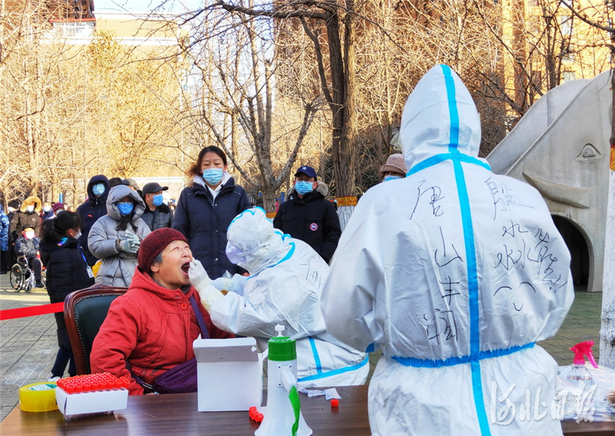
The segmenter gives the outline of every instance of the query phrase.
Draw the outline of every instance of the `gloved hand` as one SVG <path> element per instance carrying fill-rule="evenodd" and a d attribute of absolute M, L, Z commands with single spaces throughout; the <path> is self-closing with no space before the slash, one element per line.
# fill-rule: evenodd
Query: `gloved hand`
<path fill-rule="evenodd" d="M 244 276 L 239 274 L 235 274 L 232 279 L 233 281 L 232 286 L 230 290 L 235 293 L 241 296 L 243 296 L 245 283 L 247 282 L 248 276 Z"/>
<path fill-rule="evenodd" d="M 130 240 L 130 243 L 138 248 L 139 247 L 141 242 L 140 238 L 136 235 L 129 231 L 127 231 L 125 232 L 126 238 L 129 242 Z"/>
<path fill-rule="evenodd" d="M 220 277 L 212 281 L 211 284 L 213 286 L 217 289 L 221 291 L 230 291 L 232 287 L 233 281 L 231 278 Z"/>
<path fill-rule="evenodd" d="M 190 263 L 189 271 L 188 272 L 190 281 L 192 285 L 199 293 L 209 286 L 211 282 L 211 280 L 201 263 L 198 259 L 194 259 Z"/>
<path fill-rule="evenodd" d="M 210 284 L 211 285 L 206 286 L 203 290 L 199 290 L 199 294 L 203 305 L 206 309 L 209 312 L 212 305 L 218 300 L 224 296 L 220 291 Z M 194 287 L 198 290 L 196 286 Z"/>
<path fill-rule="evenodd" d="M 130 240 L 126 239 L 119 239 L 116 243 L 116 247 L 119 251 L 123 251 L 129 253 L 133 253 L 133 254 L 137 253 L 139 246 L 134 244 Z"/>

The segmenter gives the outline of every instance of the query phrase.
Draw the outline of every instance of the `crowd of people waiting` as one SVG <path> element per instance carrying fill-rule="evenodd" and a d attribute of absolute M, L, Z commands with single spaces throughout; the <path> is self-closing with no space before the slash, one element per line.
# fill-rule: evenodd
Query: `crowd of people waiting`
<path fill-rule="evenodd" d="M 378 348 L 383 351 L 370 383 L 368 403 L 370 425 L 373 435 L 470 434 L 520 434 L 562 434 L 558 419 L 516 419 L 503 425 L 488 418 L 489 410 L 506 391 L 512 404 L 521 404 L 531 391 L 542 404 L 554 396 L 557 364 L 537 343 L 556 333 L 573 301 L 569 253 L 539 193 L 522 182 L 492 173 L 485 160 L 478 158 L 481 120 L 467 88 L 450 68 L 442 64 L 430 70 L 415 87 L 404 108 L 400 131 L 403 155 L 392 155 L 380 169 L 381 183 L 365 193 L 342 234 L 335 207 L 325 199 L 327 189 L 311 166 L 299 166 L 288 202 L 281 204 L 272 223 L 261 208 L 253 207 L 247 195 L 228 172 L 225 153 L 214 145 L 203 149 L 189 171 L 192 183 L 181 192 L 174 215 L 161 205 L 164 188 L 156 183 L 146 185 L 140 195 L 137 187 L 98 175 L 89 180 L 87 201 L 74 212 L 61 212 L 43 222 L 40 249 L 48 270 L 48 290 L 52 301 L 60 301 L 70 291 L 93 283 L 91 267 L 100 262 L 95 282 L 130 288 L 114 300 L 95 340 L 90 358 L 93 372 L 105 371 L 130 378 L 130 393 L 168 392 L 170 376 L 196 367 L 192 342 L 198 337 L 231 338 L 235 335 L 255 337 L 263 350 L 279 323 L 297 343 L 298 383 L 304 387 L 364 384 L 368 375 L 367 353 Z M 41 233 L 41 202 L 31 197 L 12 212 L 10 231 L 30 242 Z M 522 253 L 533 244 L 549 254 L 550 263 L 525 268 L 525 262 L 506 267 L 494 262 L 503 244 Z M 60 349 L 52 375 L 61 378 L 70 355 L 62 320 L 57 318 Z M 500 204 L 493 201 L 494 187 L 517 193 Z M 196 384 L 181 388 L 196 391 Z"/>
<path fill-rule="evenodd" d="M 65 203 L 43 204 L 37 196 L 27 197 L 22 204 L 9 203 L 10 216 L 0 216 L 11 234 L 3 247 L 3 254 L 26 255 L 35 273 L 38 287 L 44 287 L 40 277 L 42 266 L 46 267 L 46 286 L 51 302 L 62 302 L 70 292 L 98 283 L 141 290 L 129 293 L 110 309 L 108 319 L 114 321 L 116 314 L 122 321 L 107 322 L 102 328 L 92 358 L 92 367 L 107 370 L 121 360 L 119 372 L 133 375 L 135 380 L 154 382 L 146 365 L 156 365 L 158 371 L 167 370 L 194 357 L 190 345 L 202 330 L 194 310 L 203 315 L 209 337 L 233 337 L 234 333 L 249 334 L 249 327 L 226 327 L 224 332 L 213 325 L 209 314 L 198 297 L 190 313 L 177 313 L 182 321 L 172 322 L 179 330 L 163 337 L 181 338 L 181 344 L 165 340 L 161 344 L 159 335 L 134 336 L 129 342 L 131 348 L 117 354 L 119 325 L 123 325 L 121 335 L 143 329 L 154 308 L 165 312 L 165 301 L 172 299 L 176 303 L 197 294 L 190 285 L 187 265 L 181 259 L 189 259 L 188 263 L 209 281 L 226 280 L 243 299 L 251 292 L 241 290 L 254 269 L 229 254 L 227 232 L 234 219 L 254 206 L 246 192 L 229 173 L 226 155 L 219 147 L 211 146 L 203 148 L 188 171 L 190 183 L 181 193 L 172 210 L 162 196 L 169 188 L 156 182 L 146 183 L 141 190 L 133 179 L 109 178 L 103 175 L 93 176 L 88 182 L 86 200 L 73 211 Z M 264 218 L 269 226 L 268 237 L 287 233 L 283 249 L 293 239 L 293 262 L 307 257 L 324 279 L 341 231 L 335 207 L 325 197 L 328 187 L 317 179 L 315 169 L 303 165 L 297 172 L 288 200 L 280 206 L 274 223 L 282 230 L 275 233 L 271 220 Z M 367 369 L 365 353 L 349 350 L 326 334 L 318 308 L 321 280 L 315 284 L 302 284 L 303 272 L 292 267 L 286 278 L 286 288 L 292 287 L 293 276 L 305 287 L 311 309 L 292 303 L 272 318 L 269 309 L 254 307 L 255 312 L 263 312 L 261 322 L 276 321 L 287 325 L 288 331 L 295 332 L 296 339 L 309 338 L 319 344 L 321 359 L 327 363 L 326 355 L 342 356 L 346 359 L 328 359 L 331 370 L 347 365 L 358 365 L 359 375 L 353 375 L 352 382 L 364 381 Z M 76 370 L 62 314 L 56 315 L 59 350 L 49 380 L 61 378 L 68 366 L 68 372 L 72 377 Z M 305 311 L 312 321 L 297 329 L 290 314 Z M 270 244 L 263 242 L 262 250 L 253 252 L 254 259 L 262 259 Z M 267 336 L 274 334 L 271 330 L 257 335 L 265 348 Z M 138 393 L 148 390 L 142 386 L 132 385 L 131 392 Z M 145 261 L 141 258 L 151 249 L 156 252 Z M 315 375 L 302 369 L 302 378 Z M 114 343 L 113 351 L 101 344 Z M 130 316 L 122 312 L 124 306 L 129 308 Z M 3 258 L 3 268 L 12 262 Z M 225 326 L 221 317 L 215 325 Z M 133 304 L 136 297 L 143 304 Z M 236 241 L 238 247 L 247 242 Z"/>

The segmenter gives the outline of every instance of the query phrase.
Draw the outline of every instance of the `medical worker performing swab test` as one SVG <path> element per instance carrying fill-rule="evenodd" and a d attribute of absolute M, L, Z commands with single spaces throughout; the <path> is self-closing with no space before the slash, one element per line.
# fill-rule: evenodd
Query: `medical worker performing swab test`
<path fill-rule="evenodd" d="M 329 273 L 329 267 L 319 254 L 307 244 L 275 229 L 262 208 L 253 208 L 243 212 L 232 221 L 228 228 L 226 253 L 230 261 L 250 272 L 249 278 L 237 274 L 231 278 L 221 278 L 211 281 L 198 259 L 190 264 L 189 275 L 192 284 L 199 292 L 203 305 L 207 308 L 214 324 L 221 329 L 238 335 L 255 337 L 261 350 L 267 349 L 267 340 L 278 335 L 274 327 L 279 324 L 284 326 L 284 335 L 296 340 L 298 387 L 315 387 L 358 385 L 365 383 L 369 370 L 368 358 L 364 350 L 358 351 L 334 338 L 326 332 L 320 305 L 321 289 Z"/>

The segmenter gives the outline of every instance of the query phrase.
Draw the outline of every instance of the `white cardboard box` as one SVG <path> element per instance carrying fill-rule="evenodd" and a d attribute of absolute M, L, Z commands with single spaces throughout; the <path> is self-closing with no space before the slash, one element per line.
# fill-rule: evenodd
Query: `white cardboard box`
<path fill-rule="evenodd" d="M 213 339 L 198 339 L 193 342 L 194 351 L 197 361 L 198 383 L 198 411 L 246 411 L 253 406 L 261 407 L 262 399 L 262 359 L 259 355 L 254 338 Z"/>
<path fill-rule="evenodd" d="M 127 406 L 128 390 L 122 389 L 89 392 L 68 394 L 61 388 L 57 387 L 55 391 L 58 408 L 65 416 L 71 415 L 97 413 L 125 409 Z"/>

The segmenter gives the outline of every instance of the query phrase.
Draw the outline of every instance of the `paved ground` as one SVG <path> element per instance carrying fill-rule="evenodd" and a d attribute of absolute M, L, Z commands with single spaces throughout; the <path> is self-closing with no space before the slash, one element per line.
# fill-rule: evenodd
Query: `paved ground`
<path fill-rule="evenodd" d="M 44 315 L 28 318 L 0 321 L 0 421 L 18 404 L 18 393 L 19 387 L 32 383 L 46 380 L 54 361 L 57 350 L 56 331 L 53 315 Z M 577 292 L 574 303 L 562 327 L 556 336 L 540 344 L 553 356 L 560 365 L 571 364 L 573 354 L 567 349 L 576 343 L 586 340 L 593 340 L 596 344 L 594 352 L 597 361 L 599 356 L 598 348 L 602 294 L 589 294 L 585 292 Z M 44 289 L 35 289 L 32 293 L 26 294 L 22 292 L 17 294 L 11 290 L 8 275 L 0 275 L 0 310 L 44 304 L 50 302 Z M 375 353 L 370 358 L 372 371 L 380 355 Z"/>
<path fill-rule="evenodd" d="M 26 318 L 0 321 L 0 420 L 4 418 L 18 402 L 18 391 L 19 387 L 32 383 L 46 380 L 54 361 L 57 350 L 56 328 L 53 314 Z M 0 275 L 0 310 L 40 305 L 49 303 L 49 297 L 44 289 L 36 289 L 27 294 L 23 292 L 17 293 L 13 292 L 9 282 L 9 275 Z"/>

